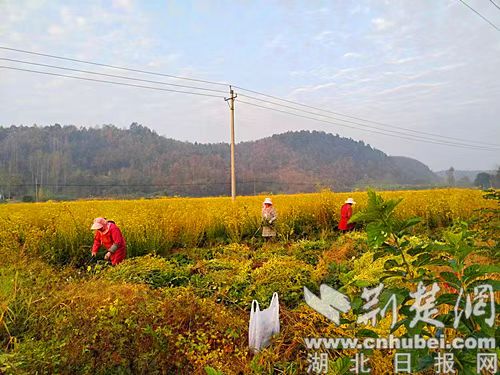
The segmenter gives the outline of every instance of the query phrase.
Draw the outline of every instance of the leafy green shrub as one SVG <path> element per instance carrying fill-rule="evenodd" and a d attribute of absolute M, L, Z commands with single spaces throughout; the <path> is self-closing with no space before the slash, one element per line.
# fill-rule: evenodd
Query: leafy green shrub
<path fill-rule="evenodd" d="M 256 263 L 260 263 L 265 262 L 276 257 L 289 256 L 290 251 L 288 246 L 280 243 L 267 243 L 260 248 L 255 251 L 252 258 Z"/>
<path fill-rule="evenodd" d="M 271 258 L 260 267 L 255 269 L 251 274 L 251 283 L 247 296 L 248 306 L 253 298 L 264 304 L 269 302 L 274 292 L 278 292 L 280 300 L 290 307 L 296 306 L 303 300 L 303 286 L 314 288 L 314 284 L 312 280 L 313 267 L 290 256 Z"/>
<path fill-rule="evenodd" d="M 191 265 L 195 262 L 194 261 L 188 254 L 184 253 L 173 253 L 166 257 L 166 259 L 170 261 L 172 263 L 178 266 L 186 266 Z"/>
<path fill-rule="evenodd" d="M 115 267 L 108 268 L 101 276 L 109 280 L 138 283 L 144 283 L 154 288 L 165 287 L 172 287 L 184 285 L 188 283 L 190 275 L 190 265 L 182 266 L 174 263 L 163 258 L 152 255 L 146 255 L 146 256 L 127 259 Z"/>
<path fill-rule="evenodd" d="M 311 241 L 309 240 L 299 240 L 291 246 L 291 255 L 300 260 L 308 264 L 315 266 L 318 262 L 320 257 L 324 250 L 328 248 L 329 244 L 324 240 Z"/>
<path fill-rule="evenodd" d="M 191 278 L 191 284 L 195 289 L 198 295 L 203 296 L 214 296 L 217 302 L 236 304 L 244 307 L 246 301 L 244 297 L 250 284 L 251 260 L 236 260 L 228 258 L 219 258 L 206 261 L 201 261 L 196 264 L 193 270 L 194 273 Z"/>
<path fill-rule="evenodd" d="M 379 277 L 380 282 L 390 280 L 390 287 L 384 290 L 385 295 L 399 295 L 402 305 L 397 313 L 402 317 L 390 332 L 404 328 L 404 337 L 412 337 L 417 334 L 437 338 L 440 334 L 434 324 L 421 320 L 415 325 L 410 324 L 416 315 L 412 311 L 412 300 L 400 294 L 414 288 L 417 283 L 425 292 L 430 285 L 441 285 L 453 293 L 439 293 L 435 305 L 437 315 L 433 319 L 447 326 L 454 322 L 456 310 L 460 308 L 464 312 L 467 302 L 465 296 L 477 293 L 476 287 L 487 284 L 492 293 L 500 291 L 500 284 L 497 279 L 500 272 L 500 266 L 493 264 L 477 264 L 470 259 L 478 250 L 475 233 L 471 233 L 466 222 L 460 222 L 449 230 L 444 232 L 444 240 L 427 243 L 411 235 L 411 229 L 421 220 L 417 217 L 399 220 L 394 214 L 394 210 L 401 200 L 386 200 L 370 191 L 367 209 L 355 215 L 352 220 L 360 220 L 366 223 L 368 243 L 377 252 L 373 252 L 373 264 L 383 262 L 383 270 Z M 455 330 L 455 335 L 463 338 L 494 337 L 497 332 L 495 326 L 490 327 L 484 319 L 479 319 L 473 314 L 461 319 Z M 476 358 L 477 350 L 452 350 L 456 362 L 464 373 L 473 373 L 476 369 Z M 412 371 L 416 372 L 426 370 L 432 367 L 434 351 L 429 349 L 416 349 L 412 362 Z M 493 313 L 493 307 L 484 305 L 487 316 Z M 465 294 L 456 307 L 458 293 Z M 442 268 L 436 272 L 437 267 Z"/>
<path fill-rule="evenodd" d="M 348 274 L 351 269 L 347 262 L 341 262 L 337 263 L 333 262 L 328 265 L 328 274 L 320 282 L 328 285 L 337 290 L 338 290 L 344 286 L 345 279 L 343 277 L 344 274 Z"/>

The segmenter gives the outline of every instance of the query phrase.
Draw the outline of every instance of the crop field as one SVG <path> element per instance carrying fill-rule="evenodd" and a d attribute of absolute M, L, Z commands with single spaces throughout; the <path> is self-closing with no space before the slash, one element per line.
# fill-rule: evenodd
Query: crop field
<path fill-rule="evenodd" d="M 278 215 L 275 241 L 264 242 L 260 235 L 262 196 L 238 197 L 234 203 L 228 198 L 180 198 L 0 204 L 0 373 L 13 374 L 293 374 L 316 373 L 349 374 L 353 358 L 363 353 L 372 374 L 394 373 L 395 350 L 387 349 L 307 348 L 303 338 L 355 338 L 421 335 L 427 339 L 445 334 L 447 338 L 499 337 L 499 193 L 465 189 L 389 192 L 322 193 L 271 196 Z M 248 349 L 248 326 L 252 299 L 266 309 L 275 291 L 279 297 L 281 330 L 268 347 L 253 355 Z M 95 262 L 90 256 L 93 234 L 89 227 L 98 215 L 117 222 L 127 242 L 127 260 L 114 267 L 107 264 L 101 250 Z M 304 287 L 319 297 L 322 283 L 347 296 L 351 307 L 336 324 L 304 302 Z M 391 325 L 391 314 L 379 315 L 374 325 L 357 320 L 367 310 L 362 293 L 384 283 L 384 292 L 380 298 L 384 303 L 394 294 L 398 315 L 397 324 Z M 420 282 L 424 287 L 438 286 L 432 318 L 411 324 L 416 315 L 414 294 Z M 457 374 L 476 374 L 477 355 L 483 351 L 450 349 Z M 413 349 L 411 373 L 433 374 L 437 349 Z M 344 234 L 336 230 L 340 209 L 347 197 L 355 198 L 356 230 Z M 463 314 L 455 326 L 456 308 L 466 309 L 466 296 L 471 296 L 474 312 Z M 312 356 L 321 352 L 326 362 L 320 372 L 313 364 Z M 500 355 L 496 349 L 484 352 Z M 477 307 L 483 296 L 485 306 Z"/>

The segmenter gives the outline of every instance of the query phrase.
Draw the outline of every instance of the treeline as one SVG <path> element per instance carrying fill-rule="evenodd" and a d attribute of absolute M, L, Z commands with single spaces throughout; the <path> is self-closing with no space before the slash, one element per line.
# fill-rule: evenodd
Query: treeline
<path fill-rule="evenodd" d="M 19 199 L 68 199 L 80 197 L 177 195 L 186 196 L 208 196 L 227 195 L 230 191 L 229 166 L 230 168 L 229 144 L 203 144 L 184 142 L 168 139 L 141 125 L 134 123 L 126 130 L 111 125 L 94 128 L 55 125 L 46 127 L 30 126 L 15 126 L 0 128 L 0 193 L 3 197 Z M 285 133 L 256 141 L 240 143 L 236 148 L 236 166 L 238 194 L 312 192 L 323 188 L 344 191 L 363 186 L 385 184 L 412 185 L 417 184 L 428 185 L 436 182 L 437 178 L 425 165 L 413 159 L 392 157 L 361 142 L 322 132 L 301 131 Z"/>
<path fill-rule="evenodd" d="M 474 180 L 474 185 L 483 189 L 494 188 L 500 188 L 500 167 L 498 167 L 495 173 L 490 174 L 490 173 L 485 172 L 481 172 L 477 174 Z"/>

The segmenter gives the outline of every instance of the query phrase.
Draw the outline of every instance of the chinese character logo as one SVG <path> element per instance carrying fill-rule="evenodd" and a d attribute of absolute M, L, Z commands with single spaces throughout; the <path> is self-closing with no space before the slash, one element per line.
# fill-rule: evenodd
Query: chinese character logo
<path fill-rule="evenodd" d="M 321 284 L 320 289 L 320 296 L 319 298 L 305 287 L 304 288 L 304 295 L 306 303 L 312 308 L 339 326 L 340 320 L 340 312 L 347 313 L 351 308 L 350 302 L 348 297 L 325 284 Z"/>

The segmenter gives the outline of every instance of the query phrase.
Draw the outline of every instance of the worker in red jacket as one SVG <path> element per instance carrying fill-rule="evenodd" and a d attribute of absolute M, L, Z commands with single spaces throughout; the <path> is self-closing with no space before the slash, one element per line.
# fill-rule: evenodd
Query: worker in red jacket
<path fill-rule="evenodd" d="M 354 224 L 352 223 L 348 223 L 350 219 L 352 216 L 352 206 L 357 203 L 352 199 L 354 198 L 348 198 L 345 202 L 343 206 L 341 208 L 341 217 L 340 221 L 338 225 L 338 229 L 342 231 L 348 231 L 354 229 Z"/>
<path fill-rule="evenodd" d="M 92 256 L 96 256 L 100 246 L 104 246 L 108 250 L 105 256 L 105 260 L 110 260 L 113 266 L 124 260 L 126 256 L 126 245 L 125 240 L 120 230 L 113 221 L 109 221 L 104 218 L 100 217 L 95 219 L 90 229 L 95 231 L 94 243 L 92 249 Z"/>

